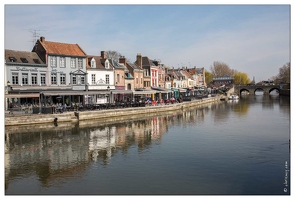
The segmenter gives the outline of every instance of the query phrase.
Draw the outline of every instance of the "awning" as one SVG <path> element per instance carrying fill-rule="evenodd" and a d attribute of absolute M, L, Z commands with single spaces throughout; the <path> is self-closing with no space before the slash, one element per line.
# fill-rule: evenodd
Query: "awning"
<path fill-rule="evenodd" d="M 85 95 L 102 94 L 110 94 L 110 91 L 108 91 L 102 90 L 104 91 L 49 91 L 41 92 L 46 96 L 55 96 L 60 95 L 64 96 L 71 95 Z"/>
<path fill-rule="evenodd" d="M 112 94 L 131 94 L 134 92 L 131 90 L 111 90 Z"/>
<path fill-rule="evenodd" d="M 39 93 L 25 93 L 21 94 L 5 94 L 5 98 L 37 98 L 39 97 Z"/>
<path fill-rule="evenodd" d="M 133 93 L 134 95 L 147 94 L 155 94 L 156 92 L 157 91 L 147 90 L 145 91 L 134 91 Z"/>
<path fill-rule="evenodd" d="M 154 90 L 155 93 L 171 93 L 173 91 L 169 90 Z"/>
<path fill-rule="evenodd" d="M 179 92 L 186 92 L 188 90 L 184 89 L 179 89 Z"/>

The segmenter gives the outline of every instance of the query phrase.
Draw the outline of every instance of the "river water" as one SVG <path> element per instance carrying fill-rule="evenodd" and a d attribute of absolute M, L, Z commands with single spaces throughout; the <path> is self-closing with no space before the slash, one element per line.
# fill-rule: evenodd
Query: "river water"
<path fill-rule="evenodd" d="M 134 195 L 159 194 L 170 195 L 174 194 L 187 195 L 270 195 L 277 194 L 290 196 L 290 98 L 276 95 L 250 95 L 233 102 L 221 102 L 181 111 L 154 116 L 145 116 L 133 120 L 123 119 L 112 123 L 103 121 L 83 122 L 72 125 L 59 124 L 53 128 L 40 127 L 36 126 L 20 127 L 13 129 L 6 128 L 5 139 L 5 195 L 101 195 Z"/>

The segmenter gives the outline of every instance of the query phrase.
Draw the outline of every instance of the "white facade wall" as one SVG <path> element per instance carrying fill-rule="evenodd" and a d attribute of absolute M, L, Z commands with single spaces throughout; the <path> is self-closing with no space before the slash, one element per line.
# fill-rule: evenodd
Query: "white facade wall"
<path fill-rule="evenodd" d="M 56 85 L 62 85 L 60 81 L 60 76 L 61 74 L 65 74 L 66 78 L 66 85 L 70 85 L 71 83 L 70 77 L 70 73 L 76 71 L 80 69 L 81 71 L 86 72 L 86 58 L 84 57 L 74 57 L 55 55 L 48 55 L 48 69 L 47 73 L 46 82 L 48 85 L 52 85 L 51 82 L 51 75 L 52 73 L 56 73 L 57 77 L 57 84 L 53 84 Z M 56 62 L 55 66 L 52 66 L 51 61 L 54 56 L 56 58 Z M 71 63 L 71 59 L 74 58 L 76 64 L 75 67 L 72 67 Z M 78 60 L 81 59 L 82 59 L 82 67 L 80 68 L 78 68 Z M 64 58 L 65 58 L 65 67 L 62 67 L 61 64 L 61 59 Z M 88 81 L 86 80 L 85 80 L 86 82 Z"/>
<path fill-rule="evenodd" d="M 89 86 L 88 87 L 89 90 L 100 90 L 107 89 L 107 86 L 111 87 L 109 88 L 111 89 L 115 89 L 114 84 L 114 71 L 101 70 L 93 69 L 88 69 L 87 72 L 87 78 Z M 109 83 L 106 82 L 106 75 L 109 75 Z M 95 82 L 96 83 L 92 82 L 92 75 L 96 76 L 95 77 Z"/>

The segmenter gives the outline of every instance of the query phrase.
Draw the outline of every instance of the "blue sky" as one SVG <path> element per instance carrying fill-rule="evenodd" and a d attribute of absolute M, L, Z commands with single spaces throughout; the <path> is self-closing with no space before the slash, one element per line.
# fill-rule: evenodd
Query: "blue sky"
<path fill-rule="evenodd" d="M 290 5 L 216 5 L 125 5 L 88 5 L 17 5 L 5 5 L 4 6 L 4 49 L 9 49 L 25 51 L 31 51 L 33 46 L 33 36 L 32 31 L 37 30 L 38 36 L 43 36 L 49 41 L 79 44 L 88 55 L 100 55 L 100 51 L 112 50 L 117 51 L 133 62 L 136 58 L 137 52 L 152 59 L 158 59 L 170 67 L 178 68 L 183 66 L 192 67 L 203 67 L 209 71 L 215 60 L 226 64 L 231 68 L 248 74 L 251 80 L 255 77 L 256 82 L 270 78 L 278 74 L 279 70 L 285 63 L 290 62 L 291 34 L 290 26 L 291 26 Z"/>

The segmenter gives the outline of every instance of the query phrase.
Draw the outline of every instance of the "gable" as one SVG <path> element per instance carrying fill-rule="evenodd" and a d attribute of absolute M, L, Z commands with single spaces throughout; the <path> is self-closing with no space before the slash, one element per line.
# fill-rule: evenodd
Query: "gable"
<path fill-rule="evenodd" d="M 80 69 L 77 70 L 73 72 L 71 72 L 71 74 L 76 75 L 84 75 L 88 74 Z"/>

